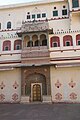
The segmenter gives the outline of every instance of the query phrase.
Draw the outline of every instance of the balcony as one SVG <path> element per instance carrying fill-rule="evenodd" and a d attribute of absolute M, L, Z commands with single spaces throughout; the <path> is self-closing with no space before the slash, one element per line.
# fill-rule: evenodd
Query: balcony
<path fill-rule="evenodd" d="M 28 47 L 23 49 L 21 55 L 21 59 L 22 63 L 29 65 L 31 65 L 36 64 L 34 65 L 39 64 L 45 64 L 49 63 L 49 57 L 50 59 L 49 55 L 50 56 L 47 46 L 40 46 L 36 47 Z"/>
<path fill-rule="evenodd" d="M 48 31 L 52 32 L 52 28 L 50 31 L 49 28 L 49 24 L 47 20 L 45 21 L 32 21 L 26 22 L 22 22 L 21 30 L 17 31 L 18 36 L 21 37 L 23 35 L 21 34 L 30 33 L 39 32 Z"/>
<path fill-rule="evenodd" d="M 21 58 L 30 58 L 43 57 L 48 57 L 49 56 L 49 52 L 48 51 L 47 46 L 39 46 L 35 47 L 29 47 L 23 48 L 21 55 Z"/>

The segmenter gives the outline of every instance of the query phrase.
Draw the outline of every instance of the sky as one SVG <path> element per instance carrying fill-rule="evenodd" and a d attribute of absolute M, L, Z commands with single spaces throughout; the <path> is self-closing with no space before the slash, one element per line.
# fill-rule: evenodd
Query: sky
<path fill-rule="evenodd" d="M 30 2 L 37 1 L 41 1 L 39 0 L 0 0 L 0 7 L 2 5 L 6 5 L 19 3 Z"/>

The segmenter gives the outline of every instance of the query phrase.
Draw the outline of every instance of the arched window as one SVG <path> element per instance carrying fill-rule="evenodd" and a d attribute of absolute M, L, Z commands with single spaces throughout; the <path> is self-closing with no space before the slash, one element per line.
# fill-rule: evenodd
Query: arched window
<path fill-rule="evenodd" d="M 72 0 L 72 8 L 74 8 L 79 7 L 79 0 Z"/>
<path fill-rule="evenodd" d="M 40 41 L 38 40 L 35 41 L 35 46 L 39 46 L 40 45 Z"/>
<path fill-rule="evenodd" d="M 27 43 L 27 47 L 32 47 L 33 46 L 33 42 L 31 41 L 30 41 Z"/>
<path fill-rule="evenodd" d="M 63 37 L 63 46 L 72 46 L 73 45 L 72 36 L 68 35 L 67 35 Z"/>
<path fill-rule="evenodd" d="M 23 48 L 26 47 L 27 47 L 27 42 L 30 41 L 30 36 L 26 35 L 24 38 L 23 43 Z"/>
<path fill-rule="evenodd" d="M 58 36 L 53 36 L 55 37 L 51 37 L 50 42 L 51 47 L 60 47 L 60 40 Z"/>
<path fill-rule="evenodd" d="M 7 29 L 10 29 L 11 27 L 11 22 L 9 22 L 11 21 L 7 22 Z"/>
<path fill-rule="evenodd" d="M 7 51 L 11 50 L 11 41 L 7 40 L 8 41 L 4 41 L 3 44 L 3 51 Z"/>
<path fill-rule="evenodd" d="M 79 34 L 77 35 L 76 36 L 76 45 L 80 45 L 80 34 Z"/>
<path fill-rule="evenodd" d="M 47 39 L 43 40 L 42 41 L 42 46 L 47 46 Z"/>
<path fill-rule="evenodd" d="M 14 43 L 14 50 L 18 50 L 22 49 L 22 41 L 20 40 L 15 40 Z"/>
<path fill-rule="evenodd" d="M 32 37 L 33 45 L 35 46 L 39 46 L 38 35 L 34 34 Z"/>
<path fill-rule="evenodd" d="M 45 34 L 41 34 L 40 37 L 40 41 L 42 41 L 41 45 L 43 46 L 47 46 L 47 42 L 46 35 Z"/>

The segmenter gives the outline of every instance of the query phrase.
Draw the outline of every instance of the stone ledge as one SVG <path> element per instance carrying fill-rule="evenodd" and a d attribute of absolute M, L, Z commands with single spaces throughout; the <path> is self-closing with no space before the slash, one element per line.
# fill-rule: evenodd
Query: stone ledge
<path fill-rule="evenodd" d="M 29 103 L 29 96 L 21 96 L 21 103 Z"/>
<path fill-rule="evenodd" d="M 43 102 L 49 103 L 47 102 L 53 102 L 51 100 L 51 96 L 43 96 Z"/>

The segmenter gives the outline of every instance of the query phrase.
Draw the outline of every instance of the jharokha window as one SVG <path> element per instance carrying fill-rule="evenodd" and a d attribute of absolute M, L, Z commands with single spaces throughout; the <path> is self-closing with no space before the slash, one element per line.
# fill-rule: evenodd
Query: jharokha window
<path fill-rule="evenodd" d="M 60 41 L 59 37 L 55 36 L 50 39 L 50 43 L 51 47 L 60 47 Z"/>
<path fill-rule="evenodd" d="M 68 35 L 67 35 L 63 37 L 63 45 L 66 46 L 72 46 L 73 44 L 72 40 L 72 36 Z"/>
<path fill-rule="evenodd" d="M 14 50 L 21 50 L 22 48 L 22 40 L 15 40 L 14 43 Z"/>
<path fill-rule="evenodd" d="M 9 41 L 4 41 L 3 44 L 3 51 L 7 51 L 11 50 L 11 41 L 7 40 Z"/>
<path fill-rule="evenodd" d="M 29 41 L 27 44 L 27 47 L 33 47 L 33 41 Z"/>
<path fill-rule="evenodd" d="M 77 35 L 76 36 L 76 45 L 80 45 L 80 34 L 79 34 Z"/>

